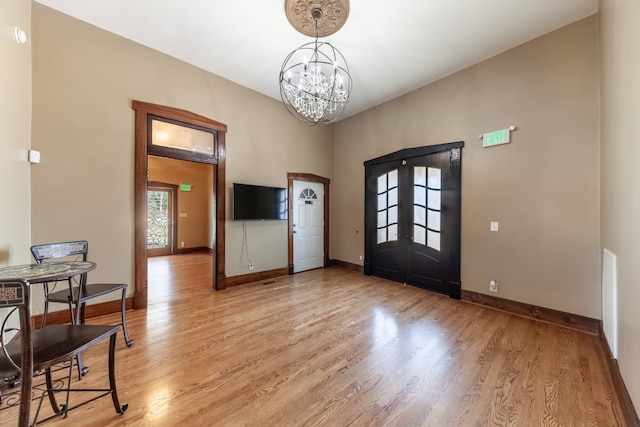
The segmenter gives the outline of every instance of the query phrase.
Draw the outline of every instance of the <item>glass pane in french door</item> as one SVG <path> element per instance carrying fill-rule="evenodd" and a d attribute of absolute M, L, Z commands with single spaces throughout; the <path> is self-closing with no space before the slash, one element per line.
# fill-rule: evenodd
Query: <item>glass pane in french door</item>
<path fill-rule="evenodd" d="M 147 245 L 147 249 L 157 249 L 167 247 L 169 243 L 169 198 L 170 192 L 163 190 L 148 190 L 148 222 Z"/>
<path fill-rule="evenodd" d="M 380 244 L 398 240 L 398 170 L 396 169 L 377 177 L 377 243 Z"/>
<path fill-rule="evenodd" d="M 441 217 L 441 169 L 423 166 L 414 166 L 413 201 L 413 239 L 414 243 L 428 246 L 439 251 L 440 247 Z"/>

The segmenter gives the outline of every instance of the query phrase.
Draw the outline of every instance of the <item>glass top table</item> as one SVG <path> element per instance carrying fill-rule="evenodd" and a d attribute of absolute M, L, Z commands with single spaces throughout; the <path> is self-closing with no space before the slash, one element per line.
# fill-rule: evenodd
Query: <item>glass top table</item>
<path fill-rule="evenodd" d="M 96 268 L 96 263 L 87 261 L 68 261 L 66 262 L 56 262 L 37 264 L 30 264 L 2 267 L 0 267 L 0 280 L 15 279 L 21 279 L 33 283 L 39 283 L 64 279 L 78 275 L 83 274 Z"/>

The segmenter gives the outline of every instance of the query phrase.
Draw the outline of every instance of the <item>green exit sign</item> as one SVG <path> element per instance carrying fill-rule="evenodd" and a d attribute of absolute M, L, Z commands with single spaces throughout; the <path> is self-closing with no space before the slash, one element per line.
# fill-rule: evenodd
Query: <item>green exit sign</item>
<path fill-rule="evenodd" d="M 483 141 L 483 147 L 488 147 L 510 143 L 510 128 L 489 132 L 482 135 Z"/>
<path fill-rule="evenodd" d="M 180 190 L 183 191 L 191 191 L 192 185 L 190 184 L 180 184 Z"/>

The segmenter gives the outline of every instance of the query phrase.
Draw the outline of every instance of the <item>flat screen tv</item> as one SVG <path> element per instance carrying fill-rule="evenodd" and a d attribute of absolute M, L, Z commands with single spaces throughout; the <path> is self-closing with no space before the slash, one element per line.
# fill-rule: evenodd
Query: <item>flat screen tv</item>
<path fill-rule="evenodd" d="M 288 208 L 287 197 L 287 189 L 283 188 L 233 183 L 233 220 L 286 220 Z"/>

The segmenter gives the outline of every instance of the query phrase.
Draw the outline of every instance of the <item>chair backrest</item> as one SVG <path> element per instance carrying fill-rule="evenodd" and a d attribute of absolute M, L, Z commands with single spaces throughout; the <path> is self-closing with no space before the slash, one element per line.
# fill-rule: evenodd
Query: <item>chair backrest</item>
<path fill-rule="evenodd" d="M 87 260 L 88 252 L 88 242 L 83 240 L 84 241 L 75 241 L 35 245 L 31 247 L 32 254 L 37 263 L 41 263 L 47 260 L 59 258 L 67 258 L 71 257 L 82 258 L 83 262 Z"/>

